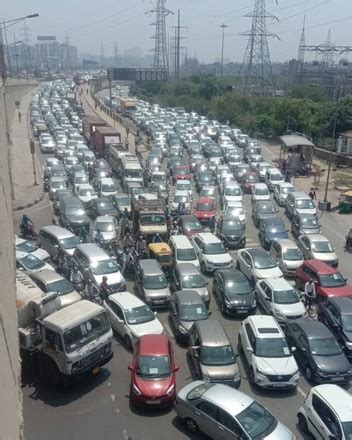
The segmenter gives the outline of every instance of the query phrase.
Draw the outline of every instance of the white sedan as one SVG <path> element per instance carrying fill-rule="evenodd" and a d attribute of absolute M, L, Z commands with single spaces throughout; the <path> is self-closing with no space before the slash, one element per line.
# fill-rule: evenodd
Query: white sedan
<path fill-rule="evenodd" d="M 50 260 L 50 256 L 48 252 L 46 250 L 39 248 L 29 241 L 18 237 L 16 237 L 15 240 L 15 244 L 16 256 L 17 258 L 21 258 L 26 256 L 29 254 L 33 255 L 39 259 L 46 262 Z"/>
<path fill-rule="evenodd" d="M 237 251 L 237 259 L 236 266 L 238 270 L 241 270 L 252 283 L 254 285 L 258 280 L 270 278 L 278 278 L 283 277 L 283 274 L 269 253 L 262 248 L 258 247 L 259 248 L 251 248 L 241 249 Z"/>
<path fill-rule="evenodd" d="M 80 184 L 82 185 L 78 185 L 76 190 L 78 198 L 84 203 L 87 203 L 94 199 L 98 198 L 98 197 L 92 185 L 88 184 Z"/>

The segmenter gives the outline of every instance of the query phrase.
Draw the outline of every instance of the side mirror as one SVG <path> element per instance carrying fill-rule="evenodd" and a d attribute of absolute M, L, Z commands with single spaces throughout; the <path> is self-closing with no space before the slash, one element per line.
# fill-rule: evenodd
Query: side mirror
<path fill-rule="evenodd" d="M 252 347 L 248 346 L 246 349 L 248 352 L 253 353 L 254 351 Z"/>
<path fill-rule="evenodd" d="M 128 366 L 128 370 L 132 372 L 134 371 L 134 368 L 132 364 L 131 364 L 129 365 Z"/>
<path fill-rule="evenodd" d="M 297 348 L 294 346 L 292 348 L 291 346 L 291 351 L 294 352 L 295 352 Z"/>

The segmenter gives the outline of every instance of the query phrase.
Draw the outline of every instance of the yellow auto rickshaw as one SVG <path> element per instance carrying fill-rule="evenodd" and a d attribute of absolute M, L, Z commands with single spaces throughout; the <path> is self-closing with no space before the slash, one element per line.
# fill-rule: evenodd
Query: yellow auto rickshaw
<path fill-rule="evenodd" d="M 149 253 L 151 259 L 157 259 L 160 264 L 160 265 L 167 274 L 171 269 L 172 265 L 172 253 L 171 249 L 167 243 L 163 242 L 159 243 L 150 243 L 148 246 Z"/>

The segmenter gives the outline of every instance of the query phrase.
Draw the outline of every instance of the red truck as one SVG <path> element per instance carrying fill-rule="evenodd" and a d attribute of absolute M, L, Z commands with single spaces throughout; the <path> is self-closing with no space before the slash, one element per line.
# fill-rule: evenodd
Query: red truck
<path fill-rule="evenodd" d="M 94 149 L 99 153 L 101 157 L 105 156 L 107 150 L 111 145 L 117 146 L 121 145 L 121 135 L 116 129 L 109 127 L 97 127 L 92 135 L 91 140 L 92 145 L 94 145 Z"/>
<path fill-rule="evenodd" d="M 97 127 L 102 127 L 107 126 L 107 123 L 102 119 L 96 116 L 84 116 L 82 119 L 83 134 L 88 143 L 91 143 L 91 138 Z"/>

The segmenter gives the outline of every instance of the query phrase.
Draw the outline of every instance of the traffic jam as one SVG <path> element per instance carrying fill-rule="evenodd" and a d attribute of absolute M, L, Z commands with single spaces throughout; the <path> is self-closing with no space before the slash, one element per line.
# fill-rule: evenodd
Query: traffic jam
<path fill-rule="evenodd" d="M 81 95 L 89 92 L 87 84 L 77 89 L 71 80 L 57 80 L 42 85 L 33 93 L 30 108 L 30 125 L 43 166 L 44 188 L 52 209 L 52 224 L 37 226 L 27 214 L 23 215 L 15 241 L 16 251 L 17 307 L 22 365 L 52 387 L 73 386 L 74 380 L 88 380 L 103 367 L 108 369 L 114 353 L 112 341 L 117 337 L 123 349 L 131 353 L 129 396 L 132 406 L 156 412 L 169 407 L 191 433 L 203 433 L 214 439 L 295 439 L 295 435 L 254 397 L 241 391 L 244 380 L 263 392 L 271 391 L 281 395 L 297 389 L 303 376 L 310 386 L 301 407 L 296 407 L 297 421 L 301 433 L 324 439 L 352 439 L 352 399 L 347 391 L 352 373 L 352 288 L 338 268 L 338 256 L 328 238 L 322 234 L 317 211 L 312 195 L 295 189 L 289 174 L 263 158 L 261 142 L 227 125 L 181 108 L 164 108 L 127 95 L 126 91 L 117 86 L 108 104 L 114 107 L 126 124 L 123 130 L 109 126 L 98 114 L 85 114 Z M 190 368 L 191 381 L 182 384 L 177 378 L 181 363 L 175 353 L 182 349 L 182 368 Z M 237 321 L 236 345 L 230 342 L 226 324 Z M 256 228 L 257 239 L 253 240 L 248 237 L 248 227 Z M 215 319 L 213 307 L 219 312 Z"/>

